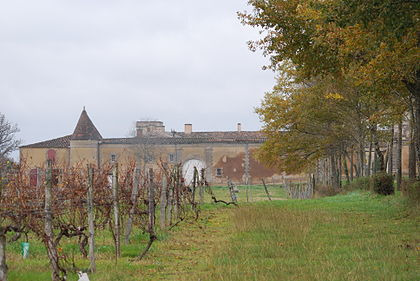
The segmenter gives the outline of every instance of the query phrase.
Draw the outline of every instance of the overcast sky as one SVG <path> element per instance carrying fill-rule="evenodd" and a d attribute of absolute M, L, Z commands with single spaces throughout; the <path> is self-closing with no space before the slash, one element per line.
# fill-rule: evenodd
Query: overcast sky
<path fill-rule="evenodd" d="M 259 53 L 249 51 L 246 41 L 259 38 L 258 31 L 242 25 L 235 12 L 247 9 L 246 0 L 214 0 L 210 1 L 188 0 L 171 1 L 167 0 L 147 1 L 143 0 L 121 1 L 99 0 L 50 0 L 26 1 L 2 1 L 0 8 L 0 112 L 4 113 L 9 121 L 17 123 L 21 131 L 18 136 L 26 144 L 71 134 L 84 105 L 96 126 L 104 137 L 123 137 L 127 135 L 134 121 L 142 119 L 160 120 L 164 122 L 167 130 L 174 129 L 181 132 L 184 123 L 193 123 L 193 131 L 234 130 L 237 122 L 242 122 L 244 130 L 259 130 L 260 124 L 254 109 L 260 102 L 265 92 L 270 90 L 274 83 L 274 73 L 260 69 L 268 60 Z"/>

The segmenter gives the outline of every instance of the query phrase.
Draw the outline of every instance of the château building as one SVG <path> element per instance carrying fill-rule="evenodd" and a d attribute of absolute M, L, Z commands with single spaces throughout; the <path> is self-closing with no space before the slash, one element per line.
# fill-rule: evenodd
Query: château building
<path fill-rule="evenodd" d="M 206 172 L 206 178 L 209 183 L 216 184 L 225 183 L 228 178 L 237 183 L 242 184 L 260 183 L 262 177 L 268 182 L 281 182 L 282 175 L 274 170 L 266 167 L 255 159 L 255 151 L 265 140 L 264 135 L 258 131 L 243 131 L 239 122 L 236 131 L 202 132 L 194 132 L 191 124 L 185 124 L 183 132 L 166 131 L 162 121 L 136 121 L 136 136 L 124 138 L 104 138 L 89 117 L 85 109 L 83 109 L 73 133 L 65 136 L 32 144 L 20 146 L 20 157 L 25 160 L 28 166 L 32 169 L 31 174 L 35 181 L 37 171 L 44 167 L 47 160 L 51 160 L 58 166 L 67 166 L 93 164 L 99 167 L 110 162 L 118 162 L 121 166 L 128 165 L 129 161 L 134 161 L 143 168 L 156 166 L 158 161 L 163 161 L 172 164 L 181 163 L 183 170 L 183 174 L 187 182 L 191 177 L 193 166 L 199 169 L 204 168 Z"/>

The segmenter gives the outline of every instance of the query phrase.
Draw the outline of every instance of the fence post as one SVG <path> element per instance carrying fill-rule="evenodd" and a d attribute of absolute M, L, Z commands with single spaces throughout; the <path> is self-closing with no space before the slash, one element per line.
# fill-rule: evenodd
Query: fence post
<path fill-rule="evenodd" d="M 87 195 L 87 201 L 88 221 L 89 235 L 88 239 L 89 247 L 90 272 L 95 272 L 96 270 L 95 253 L 95 241 L 94 237 L 95 233 L 94 223 L 95 217 L 94 219 L 93 204 L 93 181 L 94 171 L 93 167 L 90 166 L 92 165 L 88 165 L 87 170 L 88 168 L 88 181 L 87 188 L 88 186 Z"/>

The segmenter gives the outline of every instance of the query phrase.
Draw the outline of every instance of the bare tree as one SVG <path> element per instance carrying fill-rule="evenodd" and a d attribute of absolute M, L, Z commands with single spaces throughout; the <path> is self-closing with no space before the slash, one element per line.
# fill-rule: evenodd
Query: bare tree
<path fill-rule="evenodd" d="M 5 115 L 0 112 L 0 162 L 7 158 L 10 153 L 17 149 L 21 142 L 21 141 L 15 139 L 15 134 L 20 131 L 19 130 L 16 124 L 12 124 L 8 121 L 6 120 Z"/>

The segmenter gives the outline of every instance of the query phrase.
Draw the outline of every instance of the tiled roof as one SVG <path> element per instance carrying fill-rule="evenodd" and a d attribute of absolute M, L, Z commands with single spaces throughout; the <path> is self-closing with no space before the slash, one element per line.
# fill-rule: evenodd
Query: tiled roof
<path fill-rule="evenodd" d="M 234 131 L 230 132 L 194 132 L 190 134 L 180 133 L 176 133 L 170 137 L 153 136 L 149 137 L 114 138 L 108 138 L 100 140 L 102 144 L 169 144 L 191 144 L 214 143 L 261 143 L 265 141 L 265 138 L 262 132 L 256 131 L 245 131 L 239 132 Z M 73 140 L 72 135 L 68 135 L 63 137 L 49 140 L 28 145 L 20 146 L 23 148 L 68 148 L 70 145 L 70 140 Z"/>
<path fill-rule="evenodd" d="M 71 139 L 74 140 L 99 140 L 103 138 L 89 117 L 85 109 L 83 109 L 75 129 L 72 135 Z"/>
<path fill-rule="evenodd" d="M 104 144 L 140 144 L 144 143 L 149 144 L 193 144 L 216 143 L 262 143 L 266 139 L 263 133 L 259 131 L 251 131 L 201 132 L 192 132 L 189 134 L 182 132 L 163 132 L 145 136 L 126 138 L 111 138 L 103 139 L 99 132 L 89 117 L 85 109 L 83 109 L 73 134 L 58 138 L 22 146 L 22 148 L 69 148 L 71 140 L 97 140 Z"/>
<path fill-rule="evenodd" d="M 72 136 L 73 135 L 69 135 L 62 137 L 32 144 L 21 146 L 21 148 L 68 148 L 70 145 L 70 140 Z"/>
<path fill-rule="evenodd" d="M 167 137 L 159 137 L 153 136 L 145 137 L 123 138 L 114 138 L 102 139 L 102 143 L 107 144 L 140 144 L 144 143 L 149 144 L 189 144 L 212 143 L 261 143 L 265 141 L 265 138 L 262 132 L 256 131 L 244 131 L 240 132 L 234 131 L 229 132 L 194 132 L 190 134 L 180 133 L 174 133 L 173 136 Z"/>

